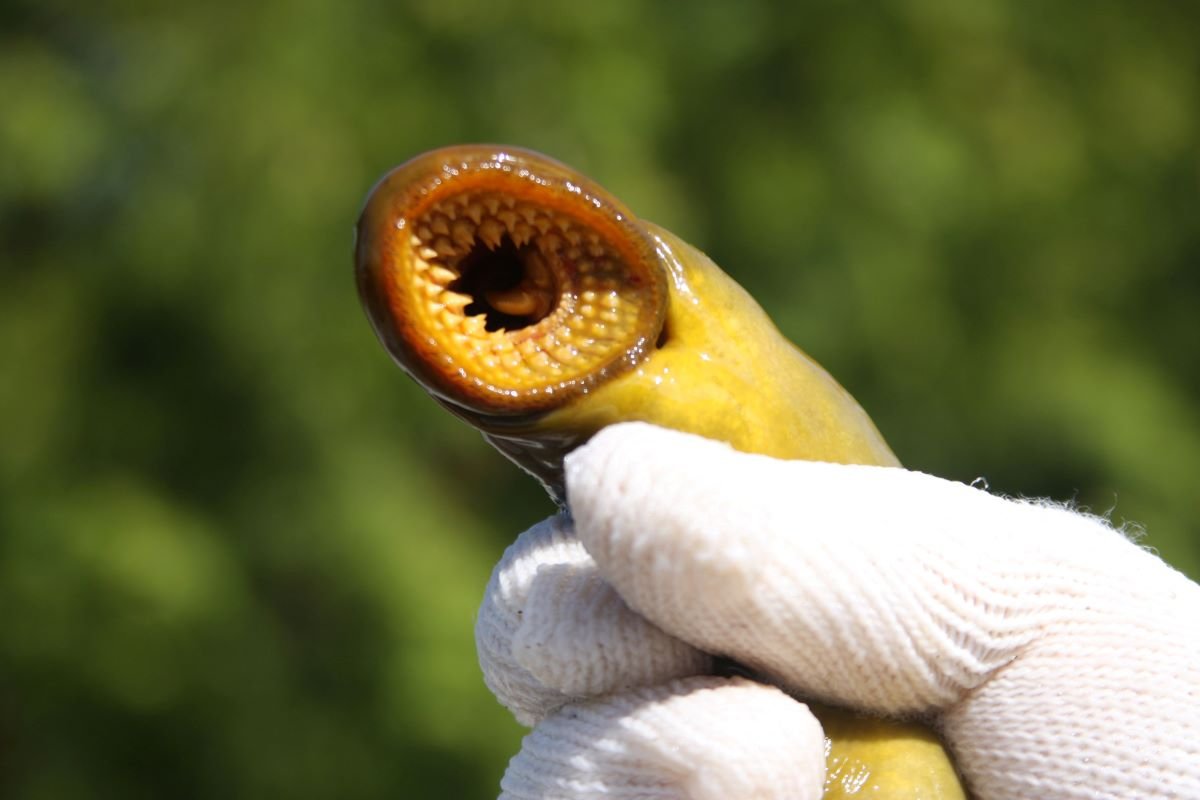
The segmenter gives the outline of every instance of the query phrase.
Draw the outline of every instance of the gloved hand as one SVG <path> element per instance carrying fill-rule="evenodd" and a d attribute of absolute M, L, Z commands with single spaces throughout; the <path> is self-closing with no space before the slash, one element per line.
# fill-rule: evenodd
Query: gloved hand
<path fill-rule="evenodd" d="M 502 781 L 503 798 L 820 798 L 825 764 L 820 726 L 796 697 L 814 698 L 875 713 L 924 717 L 938 726 L 976 798 L 1200 798 L 1200 587 L 1099 519 L 1046 503 L 1009 501 L 968 486 L 898 469 L 779 461 L 735 452 L 722 444 L 638 423 L 606 428 L 566 461 L 568 497 L 574 520 L 555 516 L 526 532 L 506 553 L 489 584 L 476 629 L 480 658 L 488 686 L 522 723 L 535 726 Z M 784 690 L 741 678 L 700 677 L 712 671 L 711 653 L 728 656 Z"/>

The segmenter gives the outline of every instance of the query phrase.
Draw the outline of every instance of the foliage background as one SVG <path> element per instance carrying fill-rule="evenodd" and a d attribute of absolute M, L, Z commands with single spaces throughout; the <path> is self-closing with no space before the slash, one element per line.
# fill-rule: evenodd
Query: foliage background
<path fill-rule="evenodd" d="M 1199 5 L 1182 3 L 824 2 L 557 3 L 466 0 L 155 4 L 12 0 L 0 7 L 0 604 L 0 795 L 7 797 L 490 797 L 521 732 L 481 688 L 471 638 L 472 617 L 490 567 L 512 535 L 550 510 L 537 488 L 421 395 L 387 359 L 367 328 L 350 279 L 351 229 L 364 193 L 385 169 L 426 148 L 459 141 L 499 140 L 542 149 L 590 174 L 639 211 L 703 247 L 762 300 L 781 327 L 855 392 L 909 466 L 964 480 L 985 475 L 994 491 L 1065 498 L 1146 526 L 1146 542 L 1193 576 L 1200 575 L 1200 334 Z"/>

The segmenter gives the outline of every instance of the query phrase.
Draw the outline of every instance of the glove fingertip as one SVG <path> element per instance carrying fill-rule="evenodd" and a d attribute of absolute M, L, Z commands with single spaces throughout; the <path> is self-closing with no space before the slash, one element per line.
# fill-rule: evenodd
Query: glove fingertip
<path fill-rule="evenodd" d="M 824 782 L 824 738 L 819 724 L 806 707 L 775 688 L 745 680 L 706 677 L 688 679 L 568 706 L 542 722 L 526 739 L 503 778 L 501 800 L 534 800 L 602 797 L 632 800 L 649 796 L 687 800 L 715 800 L 733 797 L 753 797 L 762 800 L 820 798 Z"/>
<path fill-rule="evenodd" d="M 629 687 L 653 685 L 676 678 L 707 673 L 711 668 L 711 657 L 662 631 L 632 610 L 599 575 L 595 563 L 575 537 L 569 519 L 562 515 L 545 520 L 522 534 L 506 552 L 490 578 L 476 622 L 476 642 L 479 661 L 487 686 L 520 723 L 531 727 L 563 704 Z"/>

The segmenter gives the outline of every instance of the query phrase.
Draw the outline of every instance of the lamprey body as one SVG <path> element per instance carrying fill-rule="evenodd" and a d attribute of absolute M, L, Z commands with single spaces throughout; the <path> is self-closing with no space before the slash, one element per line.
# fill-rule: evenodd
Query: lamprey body
<path fill-rule="evenodd" d="M 820 367 L 780 334 L 758 303 L 702 253 L 660 227 L 637 219 L 618 199 L 572 169 L 531 151 L 501 146 L 461 146 L 428 152 L 387 173 L 370 194 L 357 228 L 356 269 L 359 292 L 375 332 L 396 361 L 446 409 L 478 428 L 500 451 L 542 481 L 554 498 L 564 502 L 562 458 L 607 424 L 640 420 L 728 442 L 737 449 L 785 458 L 892 466 L 899 463 L 858 403 Z M 852 716 L 844 711 L 816 708 L 831 741 L 826 797 L 964 798 L 949 759 L 934 735 L 919 725 Z"/>

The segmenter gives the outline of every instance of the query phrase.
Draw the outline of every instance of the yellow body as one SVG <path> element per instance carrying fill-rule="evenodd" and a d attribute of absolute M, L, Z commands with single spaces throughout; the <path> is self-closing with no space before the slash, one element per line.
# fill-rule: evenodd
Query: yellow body
<path fill-rule="evenodd" d="M 895 466 L 899 463 L 861 407 L 833 378 L 781 335 L 757 303 L 702 253 L 661 228 L 639 220 L 614 197 L 570 168 L 527 150 L 489 146 L 465 146 L 429 152 L 392 171 L 374 189 L 359 222 L 356 264 L 360 293 L 377 334 L 399 364 L 448 410 L 480 429 L 488 440 L 563 500 L 562 458 L 606 425 L 637 419 L 727 442 L 739 449 L 783 458 Z M 931 730 L 917 724 L 863 717 L 842 710 L 813 706 L 829 740 L 826 798 L 863 797 L 894 800 L 956 800 L 966 797 L 946 752 Z"/>
<path fill-rule="evenodd" d="M 826 759 L 825 800 L 841 800 L 845 798 L 869 798 L 883 800 L 965 800 L 966 794 L 940 741 L 928 728 L 914 723 L 887 722 L 859 716 L 840 709 L 811 705 L 812 710 L 822 724 L 826 738 Z"/>
<path fill-rule="evenodd" d="M 895 466 L 899 463 L 861 407 L 830 375 L 784 337 L 752 297 L 702 253 L 661 228 L 644 223 L 660 243 L 669 278 L 669 297 L 661 345 L 633 368 L 526 425 L 488 433 L 494 444 L 556 491 L 559 487 L 562 457 L 606 425 L 637 419 L 727 442 L 738 449 L 783 458 Z"/>

